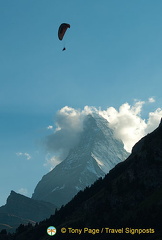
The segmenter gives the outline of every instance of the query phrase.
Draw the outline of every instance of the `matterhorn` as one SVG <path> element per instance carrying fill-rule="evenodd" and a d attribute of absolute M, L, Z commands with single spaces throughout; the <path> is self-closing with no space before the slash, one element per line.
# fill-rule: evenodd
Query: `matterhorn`
<path fill-rule="evenodd" d="M 98 178 L 103 177 L 113 168 L 120 162 L 124 161 L 129 155 L 124 148 L 124 144 L 119 140 L 114 137 L 114 132 L 109 126 L 108 121 L 98 114 L 90 114 L 85 117 L 83 124 L 83 130 L 80 136 L 78 144 L 73 148 L 69 152 L 67 157 L 51 171 L 44 176 L 37 185 L 34 191 L 32 198 L 37 200 L 41 200 L 55 204 L 58 208 L 67 203 L 81 190 L 82 190 L 94 183 Z"/>

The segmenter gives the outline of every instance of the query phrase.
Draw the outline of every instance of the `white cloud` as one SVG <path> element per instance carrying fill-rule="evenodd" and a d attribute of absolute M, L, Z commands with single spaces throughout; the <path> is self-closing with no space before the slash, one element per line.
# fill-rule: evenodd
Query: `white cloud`
<path fill-rule="evenodd" d="M 156 100 L 152 97 L 151 97 L 148 99 L 149 103 L 154 103 L 155 101 Z"/>
<path fill-rule="evenodd" d="M 21 152 L 17 152 L 16 155 L 18 156 L 22 156 L 24 154 Z"/>
<path fill-rule="evenodd" d="M 70 149 L 78 143 L 80 134 L 83 129 L 83 121 L 86 115 L 90 114 L 97 113 L 107 119 L 109 123 L 109 127 L 113 129 L 115 137 L 122 140 L 124 144 L 125 149 L 130 152 L 134 144 L 139 140 L 145 135 L 150 132 L 154 130 L 158 125 L 162 116 L 162 109 L 160 108 L 156 109 L 155 111 L 148 114 L 148 119 L 142 119 L 141 115 L 143 107 L 146 103 L 150 103 L 154 102 L 154 98 L 149 98 L 149 102 L 139 101 L 135 100 L 134 104 L 132 106 L 128 103 L 125 103 L 120 106 L 118 110 L 113 107 L 109 107 L 105 110 L 94 108 L 96 107 L 85 106 L 83 110 L 73 108 L 66 106 L 61 109 L 57 112 L 56 119 L 56 126 L 55 132 L 47 137 L 46 141 L 46 145 L 49 152 L 53 152 L 53 155 L 45 162 L 50 165 L 55 166 L 60 162 L 65 159 Z"/>
<path fill-rule="evenodd" d="M 147 125 L 147 127 L 145 131 L 145 134 L 152 132 L 156 127 L 157 126 L 159 125 L 160 120 L 162 117 L 162 109 L 160 108 L 157 109 L 153 112 L 151 112 L 150 111 L 148 120 Z"/>
<path fill-rule="evenodd" d="M 111 128 L 114 129 L 115 136 L 123 141 L 125 149 L 130 152 L 134 144 L 138 141 L 144 136 L 148 133 L 154 130 L 159 124 L 160 120 L 162 116 L 162 112 L 161 108 L 159 108 L 153 112 L 150 112 L 149 115 L 148 120 L 142 119 L 141 116 L 142 108 L 145 103 L 145 102 L 138 101 L 132 106 L 131 106 L 127 103 L 123 104 L 119 109 L 118 111 L 115 109 L 111 107 L 109 108 L 105 111 L 100 111 L 100 114 L 105 117 L 108 121 Z"/>
<path fill-rule="evenodd" d="M 24 153 L 24 155 L 27 159 L 28 160 L 32 159 L 31 158 L 30 154 L 26 153 Z"/>
<path fill-rule="evenodd" d="M 50 125 L 46 128 L 49 130 L 52 130 L 53 128 L 54 127 Z"/>
<path fill-rule="evenodd" d="M 44 164 L 45 168 L 46 166 L 50 166 L 50 171 L 57 165 L 61 162 L 60 157 L 58 156 L 53 156 L 49 153 L 47 153 L 46 158 L 46 162 Z"/>
<path fill-rule="evenodd" d="M 130 152 L 132 148 L 132 147 L 140 138 L 144 136 L 145 132 L 145 128 L 147 127 L 145 120 L 140 117 L 141 111 L 143 106 L 145 102 L 141 101 L 138 101 L 132 106 L 127 103 L 122 104 L 119 109 L 119 111 L 112 107 L 106 109 L 108 110 L 101 111 L 99 112 L 102 116 L 108 120 L 110 128 L 114 130 L 115 137 L 122 140 L 124 144 L 125 149 Z"/>
<path fill-rule="evenodd" d="M 25 159 L 30 160 L 31 159 L 31 155 L 29 153 L 25 152 L 26 153 L 18 152 L 15 154 L 19 157 L 25 157 Z"/>
<path fill-rule="evenodd" d="M 82 130 L 83 126 L 83 124 L 84 114 L 79 110 L 65 106 L 65 107 L 58 111 L 56 117 L 56 126 L 55 132 L 50 135 L 46 138 L 46 145 L 48 150 L 51 151 L 55 152 L 59 157 L 60 161 L 64 159 L 67 155 L 69 151 L 69 149 L 73 147 L 78 141 L 78 137 Z"/>

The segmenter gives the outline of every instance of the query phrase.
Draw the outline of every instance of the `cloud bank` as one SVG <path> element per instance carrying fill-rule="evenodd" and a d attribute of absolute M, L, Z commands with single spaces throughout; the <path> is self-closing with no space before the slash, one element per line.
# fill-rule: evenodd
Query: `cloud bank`
<path fill-rule="evenodd" d="M 78 143 L 80 134 L 83 129 L 83 121 L 85 117 L 89 114 L 97 113 L 104 117 L 109 123 L 109 127 L 114 130 L 114 136 L 118 139 L 122 140 L 124 144 L 124 148 L 130 153 L 134 144 L 144 136 L 148 133 L 152 132 L 159 124 L 160 120 L 162 117 L 162 110 L 160 107 L 153 112 L 148 113 L 148 119 L 142 119 L 141 115 L 143 108 L 145 104 L 151 104 L 155 102 L 154 98 L 149 98 L 148 101 L 138 101 L 136 100 L 132 106 L 128 103 L 125 103 L 120 106 L 118 110 L 113 107 L 108 107 L 106 110 L 98 109 L 95 107 L 85 106 L 83 110 L 73 108 L 66 106 L 59 110 L 56 115 L 56 128 L 50 127 L 51 130 L 54 129 L 53 133 L 46 138 L 46 145 L 48 152 L 53 155 L 48 154 L 47 161 L 50 165 L 55 166 L 60 162 L 65 159 L 70 149 Z"/>

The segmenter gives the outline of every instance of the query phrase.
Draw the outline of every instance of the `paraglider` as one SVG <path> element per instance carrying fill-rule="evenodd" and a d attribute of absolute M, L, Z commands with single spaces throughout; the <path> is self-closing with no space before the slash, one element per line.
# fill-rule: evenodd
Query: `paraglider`
<path fill-rule="evenodd" d="M 59 28 L 58 31 L 58 36 L 59 40 L 63 40 L 65 33 L 68 28 L 70 28 L 70 24 L 64 23 L 62 23 Z M 62 51 L 65 51 L 66 50 L 65 46 Z"/>

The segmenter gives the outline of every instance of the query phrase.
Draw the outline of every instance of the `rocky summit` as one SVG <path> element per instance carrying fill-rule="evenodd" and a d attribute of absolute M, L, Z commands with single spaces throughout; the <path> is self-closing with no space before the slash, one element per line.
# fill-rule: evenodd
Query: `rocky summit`
<path fill-rule="evenodd" d="M 66 159 L 59 164 L 50 172 L 43 177 L 36 187 L 32 198 L 38 200 L 42 200 L 50 202 L 55 204 L 60 207 L 68 202 L 81 190 L 95 182 L 98 178 L 103 177 L 112 169 L 115 165 L 124 160 L 128 157 L 128 153 L 124 150 L 124 146 L 122 142 L 114 138 L 113 130 L 109 128 L 108 123 L 104 118 L 97 114 L 93 115 L 89 115 L 85 118 L 84 123 L 83 131 L 80 136 L 79 143 L 72 149 L 70 151 Z"/>

